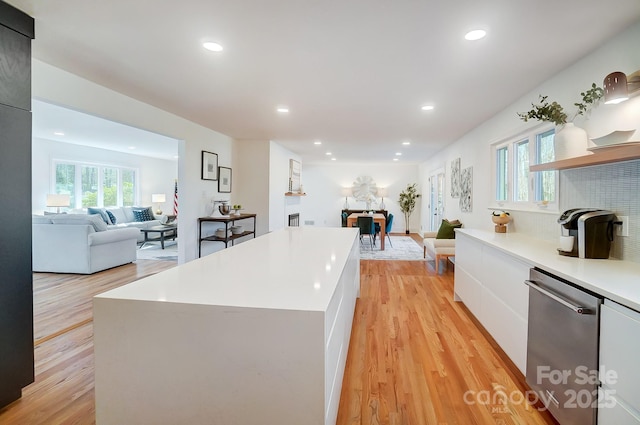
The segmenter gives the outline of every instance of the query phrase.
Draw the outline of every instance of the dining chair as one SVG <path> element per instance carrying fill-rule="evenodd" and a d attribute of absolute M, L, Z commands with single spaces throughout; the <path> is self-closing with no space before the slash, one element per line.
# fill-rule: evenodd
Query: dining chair
<path fill-rule="evenodd" d="M 385 232 L 388 241 L 391 247 L 393 247 L 390 237 L 390 232 L 392 227 L 393 219 L 394 217 L 392 213 L 389 213 L 386 221 Z"/>
<path fill-rule="evenodd" d="M 358 216 L 357 219 L 357 225 L 360 230 L 360 241 L 362 245 L 362 241 L 363 235 L 369 235 L 370 242 L 372 250 L 374 245 L 375 239 L 375 228 L 374 224 L 373 217 L 369 216 Z"/>

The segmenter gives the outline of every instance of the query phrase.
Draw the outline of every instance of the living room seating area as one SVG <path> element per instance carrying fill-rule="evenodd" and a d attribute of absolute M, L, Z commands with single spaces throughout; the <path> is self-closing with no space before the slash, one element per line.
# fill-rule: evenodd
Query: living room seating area
<path fill-rule="evenodd" d="M 107 208 L 90 208 L 70 211 L 70 213 L 37 215 L 32 215 L 33 271 L 38 272 L 69 273 L 89 274 L 136 261 L 138 245 L 145 242 L 145 231 L 162 225 L 167 222 L 167 215 L 154 215 L 151 207 L 109 207 Z"/>

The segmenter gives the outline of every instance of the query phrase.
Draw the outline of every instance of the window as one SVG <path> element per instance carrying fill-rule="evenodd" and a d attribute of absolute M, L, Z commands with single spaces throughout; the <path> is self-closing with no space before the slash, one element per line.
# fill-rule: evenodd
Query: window
<path fill-rule="evenodd" d="M 138 191 L 136 179 L 137 171 L 133 169 L 114 166 L 106 166 L 58 161 L 54 161 L 55 179 L 55 193 L 69 194 L 71 199 L 71 208 L 78 208 L 112 206 L 132 206 L 136 204 Z"/>
<path fill-rule="evenodd" d="M 515 144 L 515 192 L 514 197 L 516 202 L 529 201 L 529 192 L 528 188 L 529 178 L 529 141 L 526 139 Z"/>
<path fill-rule="evenodd" d="M 546 200 L 550 202 L 555 202 L 556 186 L 556 178 L 557 172 L 553 171 L 536 172 L 534 188 L 535 200 L 539 202 Z M 555 157 L 554 150 L 554 130 L 550 130 L 536 135 L 536 164 L 540 164 L 554 161 Z"/>
<path fill-rule="evenodd" d="M 558 182 L 557 171 L 529 172 L 530 165 L 554 161 L 554 129 L 547 129 L 541 132 L 534 131 L 503 141 L 492 146 L 492 155 L 494 163 L 494 181 L 495 195 L 494 204 L 501 208 L 508 209 L 535 209 L 551 207 L 554 211 L 558 209 L 557 204 Z"/>
<path fill-rule="evenodd" d="M 496 170 L 497 174 L 496 187 L 496 201 L 508 201 L 508 174 L 509 169 L 508 164 L 508 147 L 502 147 L 497 149 L 496 150 Z"/>

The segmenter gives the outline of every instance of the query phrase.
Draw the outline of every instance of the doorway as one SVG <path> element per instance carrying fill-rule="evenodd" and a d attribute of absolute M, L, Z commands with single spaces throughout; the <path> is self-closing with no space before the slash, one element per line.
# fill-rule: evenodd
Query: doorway
<path fill-rule="evenodd" d="M 445 181 L 445 174 L 444 168 L 438 170 L 429 177 L 429 192 L 430 230 L 434 231 L 438 229 L 442 219 L 445 215 L 444 211 Z"/>

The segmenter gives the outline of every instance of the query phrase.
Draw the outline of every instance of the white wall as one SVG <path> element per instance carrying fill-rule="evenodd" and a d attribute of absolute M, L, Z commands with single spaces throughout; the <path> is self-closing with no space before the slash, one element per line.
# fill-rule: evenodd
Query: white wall
<path fill-rule="evenodd" d="M 241 204 L 246 212 L 256 213 L 256 236 L 266 234 L 269 230 L 269 168 L 270 142 L 263 140 L 235 140 L 233 151 L 234 164 L 233 175 L 232 203 Z"/>
<path fill-rule="evenodd" d="M 492 174 L 490 152 L 490 144 L 518 133 L 538 123 L 523 123 L 515 114 L 530 109 L 531 103 L 537 101 L 539 94 L 547 95 L 569 109 L 579 98 L 580 92 L 589 88 L 593 82 L 601 86 L 605 76 L 614 71 L 622 71 L 628 74 L 640 69 L 640 50 L 637 45 L 640 38 L 640 22 L 629 28 L 592 53 L 522 97 L 504 110 L 467 134 L 450 146 L 420 165 L 420 180 L 424 182 L 432 172 L 446 164 L 447 187 L 451 171 L 451 160 L 461 157 L 461 169 L 473 165 L 473 213 L 461 213 L 456 199 L 451 198 L 447 190 L 445 198 L 446 217 L 461 219 L 466 227 L 493 229 L 489 209 L 493 192 L 491 185 Z M 599 105 L 587 119 L 581 117 L 575 120 L 576 125 L 585 128 L 592 137 L 598 137 L 615 130 L 638 129 L 632 140 L 637 140 L 640 135 L 640 96 L 617 105 Z M 551 238 L 560 234 L 556 222 L 559 213 L 530 212 L 524 213 L 515 212 L 513 229 L 536 237 Z M 422 223 L 427 223 L 429 211 L 424 210 L 421 219 Z M 527 222 L 533 225 L 518 225 L 518 215 L 522 217 L 522 223 Z"/>
<path fill-rule="evenodd" d="M 290 158 L 301 162 L 300 156 L 286 149 L 280 145 L 274 142 L 270 142 L 269 187 L 269 231 L 281 229 L 288 225 L 288 214 L 300 213 L 302 221 L 302 208 L 306 201 L 306 197 L 286 197 L 285 194 L 289 188 L 289 170 Z M 301 163 L 302 170 L 301 183 L 305 187 L 304 173 L 305 171 L 305 164 Z"/>
<path fill-rule="evenodd" d="M 342 191 L 342 187 L 352 187 L 355 180 L 361 176 L 371 176 L 378 187 L 387 187 L 387 195 L 383 201 L 387 210 L 394 215 L 394 220 L 392 232 L 405 232 L 404 218 L 398 206 L 399 193 L 406 188 L 407 184 L 418 183 L 419 189 L 426 185 L 426 180 L 419 179 L 418 165 L 406 164 L 337 164 L 303 164 L 302 171 L 302 181 L 307 196 L 303 198 L 303 205 L 301 217 L 302 224 L 309 221 L 313 221 L 315 226 L 322 226 L 341 227 L 341 221 L 340 214 L 345 201 Z M 411 232 L 418 232 L 420 228 L 420 201 L 411 218 L 410 228 Z M 353 197 L 349 197 L 349 207 L 353 209 L 364 209 L 367 205 L 363 202 L 356 202 Z M 377 208 L 379 203 L 371 206 Z"/>
<path fill-rule="evenodd" d="M 96 164 L 121 166 L 134 168 L 138 170 L 139 186 L 139 205 L 146 206 L 153 206 L 154 212 L 159 205 L 151 203 L 151 195 L 155 193 L 165 193 L 167 201 L 159 207 L 166 213 L 171 213 L 173 202 L 174 182 L 177 177 L 178 170 L 177 161 L 163 160 L 90 147 L 35 138 L 32 142 L 32 209 L 34 214 L 42 214 L 46 207 L 46 195 L 54 191 L 54 171 L 52 166 L 54 160 L 62 160 L 82 162 Z"/>
<path fill-rule="evenodd" d="M 117 122 L 157 133 L 180 140 L 178 151 L 179 225 L 180 240 L 178 254 L 180 263 L 197 258 L 198 236 L 197 218 L 211 213 L 211 199 L 218 196 L 217 182 L 201 180 L 201 151 L 205 150 L 218 153 L 220 165 L 230 165 L 232 161 L 232 138 L 219 133 L 160 109 L 136 100 L 38 60 L 34 59 L 32 65 L 32 95 L 39 99 Z"/>

